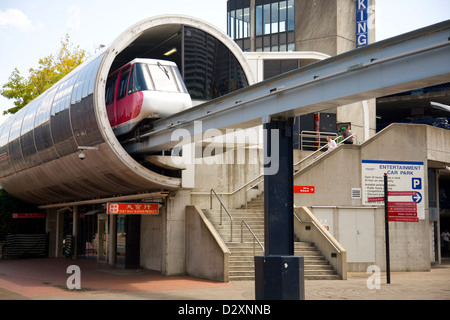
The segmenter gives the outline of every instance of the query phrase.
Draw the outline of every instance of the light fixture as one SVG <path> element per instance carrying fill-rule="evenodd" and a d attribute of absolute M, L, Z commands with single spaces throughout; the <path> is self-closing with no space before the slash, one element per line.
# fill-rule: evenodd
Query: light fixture
<path fill-rule="evenodd" d="M 176 48 L 172 48 L 172 49 L 165 53 L 164 52 L 164 56 L 169 56 L 177 52 L 177 49 Z"/>
<path fill-rule="evenodd" d="M 98 150 L 98 147 L 94 146 L 96 147 L 84 146 L 80 146 L 79 145 L 78 150 L 80 150 L 80 152 L 78 156 L 78 157 L 80 160 L 84 160 L 86 157 L 84 151 L 87 150 Z"/>

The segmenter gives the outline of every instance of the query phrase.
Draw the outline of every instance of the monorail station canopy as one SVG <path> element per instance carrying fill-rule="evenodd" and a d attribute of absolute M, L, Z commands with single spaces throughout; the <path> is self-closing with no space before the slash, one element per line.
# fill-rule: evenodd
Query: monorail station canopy
<path fill-rule="evenodd" d="M 152 170 L 135 160 L 124 150 L 111 129 L 105 106 L 105 86 L 108 75 L 135 58 L 154 58 L 174 61 L 180 70 L 187 88 L 194 103 L 204 102 L 254 83 L 250 69 L 239 47 L 226 35 L 211 25 L 193 18 L 182 16 L 160 16 L 139 22 L 121 34 L 111 45 L 83 64 L 6 121 L 0 128 L 0 185 L 11 194 L 20 199 L 41 205 L 131 195 L 138 195 L 180 189 L 182 180 L 176 175 L 167 175 L 161 170 Z M 83 161 L 79 156 L 81 150 L 85 156 Z"/>

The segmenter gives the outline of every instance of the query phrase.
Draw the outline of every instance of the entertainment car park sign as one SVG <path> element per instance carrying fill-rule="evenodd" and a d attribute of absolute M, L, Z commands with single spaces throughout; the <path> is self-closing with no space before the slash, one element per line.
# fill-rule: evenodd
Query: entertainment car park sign
<path fill-rule="evenodd" d="M 420 220 L 425 220 L 425 202 L 423 198 L 424 192 L 424 162 L 394 161 L 362 160 L 362 167 L 363 205 L 378 204 L 384 204 L 384 174 L 388 175 L 388 201 L 389 221 L 398 222 L 417 222 Z"/>

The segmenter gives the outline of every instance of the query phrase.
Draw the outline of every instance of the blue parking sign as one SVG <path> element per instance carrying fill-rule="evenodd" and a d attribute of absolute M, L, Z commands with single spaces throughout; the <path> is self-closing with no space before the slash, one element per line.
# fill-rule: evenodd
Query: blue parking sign
<path fill-rule="evenodd" d="M 420 178 L 412 178 L 412 189 L 415 190 L 421 190 L 422 188 L 422 179 Z"/>

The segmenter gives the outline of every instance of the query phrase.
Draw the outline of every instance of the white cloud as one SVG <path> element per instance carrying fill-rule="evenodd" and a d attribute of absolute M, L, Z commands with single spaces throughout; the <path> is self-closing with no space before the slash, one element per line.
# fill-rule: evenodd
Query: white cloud
<path fill-rule="evenodd" d="M 33 26 L 31 22 L 25 14 L 21 11 L 17 9 L 8 9 L 5 11 L 1 11 L 0 9 L 0 29 L 9 27 L 16 28 L 20 30 L 29 30 L 33 29 Z"/>
<path fill-rule="evenodd" d="M 81 10 L 78 6 L 72 5 L 68 7 L 67 12 L 69 15 L 66 24 L 69 29 L 75 30 L 80 29 L 81 25 Z"/>

